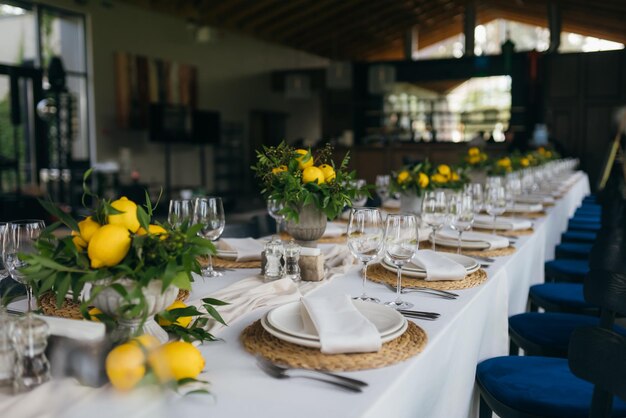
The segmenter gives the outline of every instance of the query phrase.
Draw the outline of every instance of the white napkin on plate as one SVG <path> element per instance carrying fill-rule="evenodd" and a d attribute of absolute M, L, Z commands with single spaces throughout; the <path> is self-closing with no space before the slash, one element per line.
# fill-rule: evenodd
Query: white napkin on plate
<path fill-rule="evenodd" d="M 469 231 L 462 234 L 462 242 L 485 242 L 489 244 L 489 249 L 494 249 L 505 248 L 509 246 L 509 241 L 507 238 L 480 232 Z M 437 232 L 437 237 L 454 240 L 458 239 L 458 232 L 447 228 Z"/>
<path fill-rule="evenodd" d="M 261 260 L 261 254 L 264 248 L 263 245 L 253 238 L 221 238 L 218 243 L 218 255 L 223 258 L 229 259 L 233 259 L 237 261 L 250 261 Z"/>
<path fill-rule="evenodd" d="M 426 271 L 426 281 L 438 281 L 447 280 L 451 281 L 464 279 L 467 273 L 465 267 L 441 253 L 437 253 L 431 250 L 419 250 L 414 255 L 413 260 L 419 263 Z"/>
<path fill-rule="evenodd" d="M 543 205 L 539 203 L 535 204 L 516 203 L 512 206 L 508 206 L 507 209 L 508 212 L 514 212 L 519 213 L 528 212 L 530 213 L 535 212 L 539 212 L 543 210 Z"/>
<path fill-rule="evenodd" d="M 258 308 L 272 306 L 276 306 L 299 300 L 302 296 L 297 284 L 288 278 L 281 279 L 265 283 L 261 276 L 254 276 L 242 280 L 232 285 L 206 296 L 230 303 L 216 308 L 226 323 L 230 324 L 242 316 Z M 213 333 L 221 329 L 223 325 L 214 320 L 210 320 L 208 326 L 208 330 Z M 206 312 L 202 306 L 202 300 L 198 299 L 187 304 L 195 306 L 201 311 Z"/>
<path fill-rule="evenodd" d="M 322 237 L 327 238 L 338 237 L 345 234 L 347 230 L 347 225 L 345 224 L 333 222 L 328 222 L 326 228 L 326 229 Z"/>
<path fill-rule="evenodd" d="M 522 219 L 517 219 L 506 217 L 498 217 L 495 224 L 496 228 L 510 230 L 523 230 L 528 229 L 532 227 L 532 223 L 530 220 Z M 492 229 L 494 225 L 493 221 L 493 217 L 488 215 L 475 215 L 474 222 L 476 226 L 480 225 L 481 227 L 484 226 Z"/>
<path fill-rule="evenodd" d="M 308 315 L 319 335 L 321 346 L 321 352 L 327 354 L 371 352 L 379 351 L 382 345 L 380 333 L 372 323 L 355 308 L 349 296 L 341 294 L 320 297 L 309 296 L 302 298 L 302 302 Z M 302 317 L 306 324 L 307 319 Z"/>
<path fill-rule="evenodd" d="M 536 194 L 536 195 L 517 196 L 515 199 L 516 202 L 523 203 L 538 204 L 550 203 L 554 203 L 554 198 L 550 196 L 545 196 Z"/>
<path fill-rule="evenodd" d="M 100 322 L 79 320 L 48 316 L 38 315 L 34 315 L 38 318 L 43 320 L 48 324 L 50 334 L 64 337 L 82 341 L 101 341 L 105 336 L 105 325 Z"/>

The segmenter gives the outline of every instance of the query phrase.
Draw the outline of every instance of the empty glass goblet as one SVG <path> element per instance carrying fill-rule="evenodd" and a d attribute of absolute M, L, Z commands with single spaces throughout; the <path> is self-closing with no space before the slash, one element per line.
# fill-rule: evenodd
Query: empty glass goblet
<path fill-rule="evenodd" d="M 169 205 L 168 222 L 174 227 L 178 227 L 185 222 L 190 222 L 193 214 L 193 203 L 191 200 L 183 199 L 174 199 L 170 201 Z"/>
<path fill-rule="evenodd" d="M 465 193 L 460 193 L 451 196 L 449 200 L 449 211 L 450 227 L 454 230 L 458 232 L 458 238 L 457 253 L 461 254 L 462 232 L 470 230 L 474 220 L 474 215 L 473 198 L 471 194 Z"/>
<path fill-rule="evenodd" d="M 367 278 L 367 264 L 377 258 L 384 248 L 384 227 L 381 214 L 379 210 L 375 208 L 353 208 L 351 212 L 347 232 L 347 244 L 350 251 L 357 259 L 363 263 L 363 272 L 362 295 L 353 299 L 378 302 L 380 301 L 376 298 L 367 296 L 365 289 Z"/>
<path fill-rule="evenodd" d="M 425 193 L 422 204 L 422 211 L 421 216 L 424 223 L 432 229 L 432 250 L 436 251 L 435 235 L 438 229 L 442 228 L 446 221 L 447 213 L 446 197 L 444 191 L 440 190 L 430 191 Z"/>
<path fill-rule="evenodd" d="M 284 207 L 284 205 L 282 201 L 275 199 L 268 199 L 267 203 L 267 207 L 269 215 L 275 220 L 276 226 L 276 234 L 279 235 L 282 222 L 284 220 L 284 216 L 279 213 Z"/>
<path fill-rule="evenodd" d="M 492 233 L 495 234 L 496 232 L 496 226 L 497 216 L 501 215 L 506 211 L 507 201 L 506 195 L 505 188 L 501 186 L 489 186 L 486 191 L 485 202 L 485 208 L 488 214 L 493 217 L 493 228 Z"/>
<path fill-rule="evenodd" d="M 418 249 L 419 242 L 418 223 L 417 218 L 412 214 L 398 213 L 400 214 L 389 214 L 387 217 L 384 237 L 385 247 L 385 254 L 389 261 L 396 266 L 397 270 L 396 297 L 394 301 L 385 304 L 398 309 L 405 309 L 413 307 L 412 303 L 401 300 L 402 282 L 402 269 L 405 264 L 409 262 Z"/>
<path fill-rule="evenodd" d="M 193 213 L 193 224 L 199 224 L 203 225 L 198 234 L 200 236 L 215 242 L 221 235 L 225 226 L 225 217 L 221 198 L 217 197 L 207 197 L 203 198 L 196 198 L 194 202 Z M 207 267 L 202 269 L 202 276 L 208 278 L 221 276 L 221 273 L 213 269 L 212 257 L 209 254 Z"/>

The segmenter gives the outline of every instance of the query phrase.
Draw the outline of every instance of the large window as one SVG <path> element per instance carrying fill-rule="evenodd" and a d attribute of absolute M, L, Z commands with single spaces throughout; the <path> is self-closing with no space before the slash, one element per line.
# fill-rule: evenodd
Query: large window
<path fill-rule="evenodd" d="M 540 52 L 546 51 L 549 46 L 549 30 L 546 28 L 503 19 L 497 19 L 488 23 L 476 26 L 474 34 L 475 38 L 475 55 L 493 55 L 501 53 L 501 45 L 508 38 L 514 42 L 516 51 L 525 51 L 536 50 Z M 625 44 L 603 39 L 562 31 L 559 52 L 590 52 L 623 49 Z M 424 59 L 462 57 L 464 52 L 464 34 L 460 34 L 419 50 L 418 59 Z"/>
<path fill-rule="evenodd" d="M 89 159 L 88 78 L 85 38 L 85 19 L 84 15 L 43 5 L 17 1 L 0 0 L 0 60 L 0 64 L 36 67 L 46 69 L 52 57 L 57 56 L 62 59 L 67 75 L 66 85 L 68 90 L 75 98 L 76 126 L 72 146 L 72 155 L 74 160 L 85 160 Z M 3 101 L 7 100 L 8 91 L 0 85 L 0 108 Z M 47 79 L 44 75 L 44 89 L 48 88 Z"/>

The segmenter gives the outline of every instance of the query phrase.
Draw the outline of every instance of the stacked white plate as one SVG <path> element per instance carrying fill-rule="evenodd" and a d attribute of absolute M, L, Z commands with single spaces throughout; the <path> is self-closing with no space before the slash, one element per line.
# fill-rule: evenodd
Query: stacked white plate
<path fill-rule="evenodd" d="M 537 194 L 533 195 L 529 195 L 521 196 L 516 197 L 515 201 L 519 203 L 528 203 L 535 204 L 539 203 L 544 204 L 550 204 L 555 202 L 554 197 Z"/>
<path fill-rule="evenodd" d="M 261 324 L 265 330 L 275 337 L 288 342 L 311 348 L 321 348 L 321 344 L 316 330 L 305 327 L 301 314 L 302 304 L 298 301 L 275 308 L 262 317 Z M 400 336 L 407 329 L 408 323 L 402 315 L 394 309 L 386 306 L 369 302 L 354 300 L 353 302 L 356 309 L 375 325 L 381 336 L 382 343 L 390 341 Z"/>
<path fill-rule="evenodd" d="M 484 241 L 477 241 L 461 240 L 461 248 L 471 250 L 485 250 L 490 248 L 491 246 L 488 242 Z M 456 248 L 458 245 L 457 239 L 450 238 L 446 237 L 436 234 L 434 238 L 435 244 L 447 247 L 452 247 Z M 431 236 L 431 243 L 433 239 Z"/>
<path fill-rule="evenodd" d="M 237 259 L 237 253 L 236 251 L 232 251 L 224 250 L 217 249 L 216 254 L 219 257 L 225 259 L 233 259 L 231 260 Z"/>
<path fill-rule="evenodd" d="M 475 259 L 462 255 L 450 253 L 437 253 L 448 258 L 462 265 L 466 270 L 467 274 L 471 274 L 480 268 L 480 264 Z M 402 273 L 404 276 L 416 278 L 424 278 L 428 275 L 425 269 L 416 259 L 403 267 Z M 384 257 L 380 264 L 386 269 L 395 273 L 398 268 L 385 258 Z"/>

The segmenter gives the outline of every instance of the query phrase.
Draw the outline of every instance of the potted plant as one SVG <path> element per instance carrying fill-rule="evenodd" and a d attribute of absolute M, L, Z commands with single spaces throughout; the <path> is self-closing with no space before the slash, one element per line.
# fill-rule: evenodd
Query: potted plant
<path fill-rule="evenodd" d="M 467 178 L 464 174 L 461 168 L 451 166 L 444 164 L 440 164 L 435 167 L 430 176 L 430 181 L 433 188 L 438 189 L 444 189 L 459 190 L 463 188 L 464 184 L 468 182 Z"/>
<path fill-rule="evenodd" d="M 94 197 L 96 204 L 90 215 L 79 222 L 63 212 L 51 202 L 42 202 L 43 206 L 60 221 L 46 228 L 36 243 L 36 253 L 20 255 L 27 264 L 23 268 L 38 297 L 47 292 L 54 292 L 58 308 L 69 295 L 78 303 L 85 318 L 97 317 L 114 328 L 113 340 L 119 340 L 145 333 L 152 334 L 162 342 L 168 339 L 167 331 L 175 333 L 187 340 L 213 340 L 212 336 L 203 329 L 209 318 L 194 307 L 177 304 L 178 309 L 165 310 L 173 303 L 181 289 L 190 290 L 193 279 L 192 273 L 201 273 L 198 258 L 216 252 L 212 242 L 196 235 L 202 225 L 190 225 L 188 221 L 177 227 L 152 221 L 153 207 L 147 192 L 145 206 L 140 206 L 124 197 L 112 202 L 90 194 L 85 186 L 86 193 Z M 206 298 L 203 305 L 209 316 L 221 322 L 221 318 L 212 305 L 223 305 L 223 302 Z M 185 328 L 176 324 L 178 317 L 196 317 L 192 324 L 187 321 Z M 71 234 L 53 233 L 63 223 L 71 230 Z M 155 313 L 161 315 L 167 322 L 159 321 L 167 326 L 161 327 L 154 320 Z"/>
<path fill-rule="evenodd" d="M 337 168 L 332 159 L 332 148 L 328 143 L 316 152 L 303 149 L 296 149 L 284 142 L 274 147 L 264 147 L 256 152 L 257 160 L 252 169 L 262 185 L 261 193 L 267 199 L 274 199 L 282 202 L 283 208 L 279 213 L 285 217 L 287 231 L 296 239 L 308 245 L 321 237 L 325 231 L 327 220 L 334 220 L 346 206 L 350 206 L 358 191 L 354 181 L 355 173 L 347 171 L 349 156 L 345 156 Z"/>
<path fill-rule="evenodd" d="M 427 161 L 410 167 L 405 167 L 398 172 L 392 173 L 391 190 L 394 193 L 399 193 L 400 197 L 401 211 L 405 212 L 420 213 L 422 198 L 425 191 L 432 188 L 430 180 L 430 165 Z"/>
<path fill-rule="evenodd" d="M 489 156 L 478 147 L 470 147 L 463 159 L 463 163 L 465 167 L 466 174 L 471 183 L 484 183 L 486 176 L 486 170 L 489 164 Z"/>

